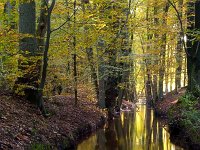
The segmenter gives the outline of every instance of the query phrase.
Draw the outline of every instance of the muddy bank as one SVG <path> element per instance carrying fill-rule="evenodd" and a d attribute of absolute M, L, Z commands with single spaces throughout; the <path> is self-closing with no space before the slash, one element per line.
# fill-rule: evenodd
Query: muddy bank
<path fill-rule="evenodd" d="M 179 97 L 183 96 L 186 91 L 186 88 L 181 88 L 183 89 L 178 90 L 178 92 L 173 92 L 175 91 L 170 92 L 165 95 L 163 100 L 161 101 L 157 101 L 155 105 L 155 114 L 160 117 L 167 117 L 167 115 L 171 107 L 173 107 L 178 101 Z"/>
<path fill-rule="evenodd" d="M 0 149 L 18 149 L 27 148 L 32 149 L 36 148 L 43 149 L 43 148 L 50 149 L 59 149 L 74 148 L 77 143 L 83 138 L 89 134 L 93 132 L 104 124 L 105 120 L 105 114 L 100 109 L 96 108 L 94 101 L 89 101 L 85 98 L 81 99 L 81 96 L 79 99 L 79 105 L 75 107 L 74 104 L 74 100 L 72 96 L 57 96 L 51 97 L 47 102 L 46 100 L 45 105 L 49 114 L 49 118 L 44 118 L 41 114 L 39 110 L 33 105 L 22 100 L 15 98 L 11 96 L 5 96 L 1 95 L 0 98 Z"/>

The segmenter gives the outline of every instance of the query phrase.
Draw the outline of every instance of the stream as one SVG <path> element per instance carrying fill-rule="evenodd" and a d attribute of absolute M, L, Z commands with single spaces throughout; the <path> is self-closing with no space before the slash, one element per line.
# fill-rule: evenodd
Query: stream
<path fill-rule="evenodd" d="M 154 116 L 154 110 L 146 107 L 145 103 L 140 103 L 136 105 L 140 108 L 136 112 L 136 110 L 128 112 L 122 112 L 119 118 L 115 118 L 112 122 L 108 122 L 104 127 L 105 128 L 100 129 L 89 137 L 83 141 L 78 145 L 77 150 L 182 150 L 184 149 L 170 142 L 170 135 L 167 131 L 167 127 L 164 122 L 155 117 Z"/>

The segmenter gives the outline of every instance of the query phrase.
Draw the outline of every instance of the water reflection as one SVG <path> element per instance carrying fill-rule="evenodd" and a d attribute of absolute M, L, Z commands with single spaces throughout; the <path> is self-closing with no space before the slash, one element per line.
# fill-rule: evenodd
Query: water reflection
<path fill-rule="evenodd" d="M 122 113 L 120 118 L 118 118 L 113 121 L 108 123 L 104 129 L 99 130 L 93 135 L 86 140 L 79 144 L 77 150 L 181 150 L 183 149 L 171 143 L 170 140 L 169 133 L 167 132 L 165 127 L 163 127 L 163 123 L 156 118 L 154 118 L 153 111 L 154 110 L 148 109 L 147 109 L 145 105 L 139 105 L 139 109 L 140 108 L 138 112 L 130 112 Z"/>

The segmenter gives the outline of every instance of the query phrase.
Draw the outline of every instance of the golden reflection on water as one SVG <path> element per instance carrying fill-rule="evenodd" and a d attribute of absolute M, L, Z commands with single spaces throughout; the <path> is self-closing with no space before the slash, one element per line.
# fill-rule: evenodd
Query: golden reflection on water
<path fill-rule="evenodd" d="M 153 111 L 154 110 L 148 109 L 147 110 L 146 105 L 139 105 L 139 111 L 137 112 L 126 112 L 122 113 L 120 118 L 114 119 L 114 121 L 107 124 L 104 129 L 101 129 L 78 145 L 77 150 L 181 150 L 183 149 L 175 145 L 170 142 L 170 136 L 169 134 L 163 126 L 163 123 L 156 118 L 154 118 Z"/>

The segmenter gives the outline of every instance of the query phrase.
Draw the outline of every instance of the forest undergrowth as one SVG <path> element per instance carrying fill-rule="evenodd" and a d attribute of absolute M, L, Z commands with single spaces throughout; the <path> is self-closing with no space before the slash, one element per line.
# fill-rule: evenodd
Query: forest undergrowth
<path fill-rule="evenodd" d="M 171 93 L 166 94 L 164 100 L 162 101 L 157 102 L 156 107 L 155 105 L 156 113 L 156 114 L 163 117 L 167 117 L 170 130 L 172 137 L 171 135 L 172 140 L 175 139 L 175 140 L 174 142 L 179 144 L 180 145 L 189 149 L 196 149 L 200 148 L 200 135 L 199 137 L 200 129 L 200 102 L 198 98 L 193 96 L 193 94 L 186 92 L 186 88 L 183 88 L 178 91 L 178 93 L 174 92 L 169 92 Z M 176 140 L 177 139 L 182 139 L 178 141 L 176 141 Z"/>

